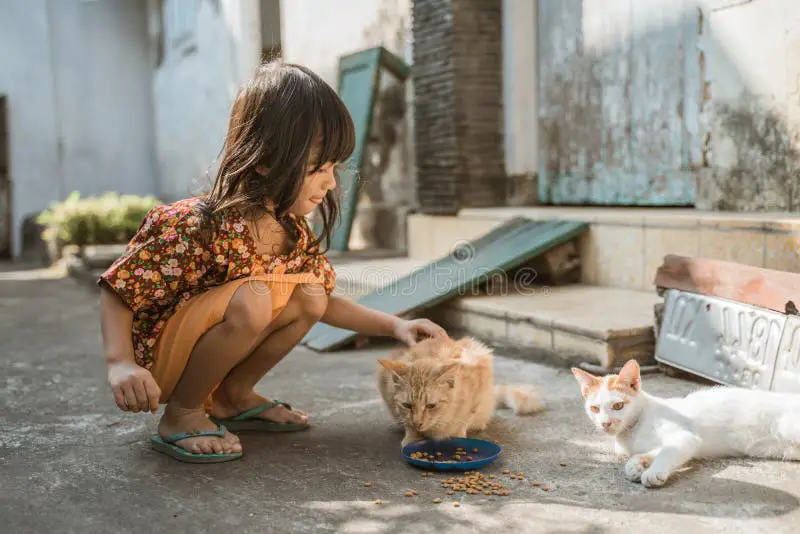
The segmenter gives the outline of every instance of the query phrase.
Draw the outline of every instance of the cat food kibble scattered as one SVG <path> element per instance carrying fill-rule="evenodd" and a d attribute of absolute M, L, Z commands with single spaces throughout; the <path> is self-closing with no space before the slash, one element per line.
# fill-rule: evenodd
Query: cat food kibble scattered
<path fill-rule="evenodd" d="M 510 478 L 515 480 L 517 477 L 517 476 L 512 474 L 511 476 L 510 474 Z"/>
<path fill-rule="evenodd" d="M 568 464 L 565 462 L 561 462 L 559 465 L 562 467 L 566 467 Z"/>
<path fill-rule="evenodd" d="M 364 482 L 364 486 L 366 487 L 370 487 L 374 484 L 372 482 L 366 481 L 368 482 Z"/>
<path fill-rule="evenodd" d="M 453 506 L 456 507 L 460 507 L 460 503 L 457 501 L 453 503 Z"/>
<path fill-rule="evenodd" d="M 505 469 L 504 471 L 503 469 L 503 474 L 509 474 L 510 472 L 510 470 L 509 469 Z"/>
<path fill-rule="evenodd" d="M 471 456 L 467 456 L 467 461 L 473 461 L 473 457 Z"/>
<path fill-rule="evenodd" d="M 473 448 L 472 452 L 474 453 L 478 453 L 480 451 L 476 448 Z"/>
<path fill-rule="evenodd" d="M 441 503 L 441 498 L 436 497 L 433 501 L 436 505 L 437 504 Z"/>
<path fill-rule="evenodd" d="M 414 496 L 414 493 L 410 491 L 406 491 L 404 495 L 407 497 L 411 497 Z"/>
<path fill-rule="evenodd" d="M 377 499 L 376 501 L 375 499 L 375 504 L 379 505 L 383 502 L 379 499 Z"/>
<path fill-rule="evenodd" d="M 494 479 L 495 477 L 495 475 L 494 474 L 490 474 L 489 477 L 490 479 Z"/>

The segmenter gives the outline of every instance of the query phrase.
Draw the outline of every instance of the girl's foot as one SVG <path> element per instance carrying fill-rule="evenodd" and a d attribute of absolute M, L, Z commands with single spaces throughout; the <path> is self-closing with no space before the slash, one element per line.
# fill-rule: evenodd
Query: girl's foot
<path fill-rule="evenodd" d="M 214 430 L 218 428 L 207 416 L 202 409 L 188 409 L 167 405 L 164 414 L 159 423 L 158 430 L 160 436 L 165 437 L 176 434 L 205 430 Z M 239 439 L 236 435 L 226 431 L 225 437 L 209 436 L 199 436 L 175 441 L 174 445 L 192 453 L 201 454 L 218 454 L 241 453 L 242 449 Z"/>
<path fill-rule="evenodd" d="M 218 419 L 228 419 L 239 415 L 246 411 L 271 401 L 251 390 L 247 394 L 235 395 L 230 393 L 221 386 L 212 395 L 213 401 L 211 415 Z M 285 406 L 279 405 L 259 413 L 254 417 L 277 423 L 291 423 L 304 424 L 308 423 L 308 414 L 298 409 L 289 410 Z"/>

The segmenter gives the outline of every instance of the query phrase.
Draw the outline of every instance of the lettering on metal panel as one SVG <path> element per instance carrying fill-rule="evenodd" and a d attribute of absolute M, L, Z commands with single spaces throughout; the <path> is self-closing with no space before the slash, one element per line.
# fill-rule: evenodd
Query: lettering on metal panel
<path fill-rule="evenodd" d="M 665 336 L 669 339 L 689 346 L 693 348 L 697 345 L 693 336 L 695 328 L 695 322 L 701 302 L 686 294 L 678 294 L 673 300 L 664 321 Z"/>

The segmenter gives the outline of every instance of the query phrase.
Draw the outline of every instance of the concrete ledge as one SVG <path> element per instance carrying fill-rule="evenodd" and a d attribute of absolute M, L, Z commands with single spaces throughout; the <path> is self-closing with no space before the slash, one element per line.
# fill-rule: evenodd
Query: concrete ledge
<path fill-rule="evenodd" d="M 431 310 L 429 315 L 449 329 L 467 332 L 489 342 L 536 352 L 546 351 L 557 361 L 571 365 L 579 361 L 586 361 L 610 368 L 630 359 L 635 359 L 644 364 L 654 363 L 655 340 L 653 328 L 653 308 L 661 299 L 657 294 L 620 289 L 576 285 L 532 290 L 525 294 L 467 297 L 456 299 Z"/>
<path fill-rule="evenodd" d="M 648 291 L 654 291 L 653 279 L 665 256 L 672 254 L 690 257 L 703 256 L 712 259 L 789 272 L 800 272 L 800 219 L 782 214 L 705 212 L 689 209 L 539 206 L 477 209 L 462 210 L 458 216 L 434 216 L 415 214 L 408 218 L 408 248 L 410 258 L 432 260 L 446 255 L 460 242 L 473 239 L 514 217 L 523 217 L 533 220 L 574 220 L 589 223 L 590 229 L 577 240 L 582 263 L 581 282 L 585 284 Z"/>

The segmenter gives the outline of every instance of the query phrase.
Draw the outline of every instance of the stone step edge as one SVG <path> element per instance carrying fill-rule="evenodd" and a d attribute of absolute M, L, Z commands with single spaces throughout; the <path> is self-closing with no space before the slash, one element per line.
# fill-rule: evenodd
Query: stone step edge
<path fill-rule="evenodd" d="M 653 331 L 653 326 L 634 327 L 626 329 L 609 329 L 603 331 L 576 326 L 560 320 L 544 319 L 538 317 L 533 313 L 529 313 L 510 311 L 501 311 L 494 309 L 482 307 L 478 304 L 468 303 L 461 301 L 446 302 L 440 305 L 441 309 L 455 310 L 472 314 L 481 317 L 502 320 L 508 322 L 529 324 L 536 327 L 558 331 L 600 341 L 612 341 L 620 337 L 627 337 L 645 334 Z"/>
<path fill-rule="evenodd" d="M 655 356 L 656 340 L 654 326 L 600 332 L 567 324 L 561 321 L 543 320 L 529 314 L 482 309 L 454 301 L 426 310 L 425 316 L 436 321 L 450 332 L 473 336 L 494 346 L 499 347 L 524 359 L 561 367 L 566 367 L 589 363 L 598 365 L 609 372 L 631 359 L 637 360 L 640 364 L 649 366 L 656 365 Z M 541 338 L 520 340 L 525 336 L 510 335 L 508 325 L 530 325 L 545 334 L 546 342 Z M 503 324 L 502 333 L 469 326 L 469 318 L 489 319 Z M 466 316 L 466 321 L 453 319 L 453 312 Z"/>

